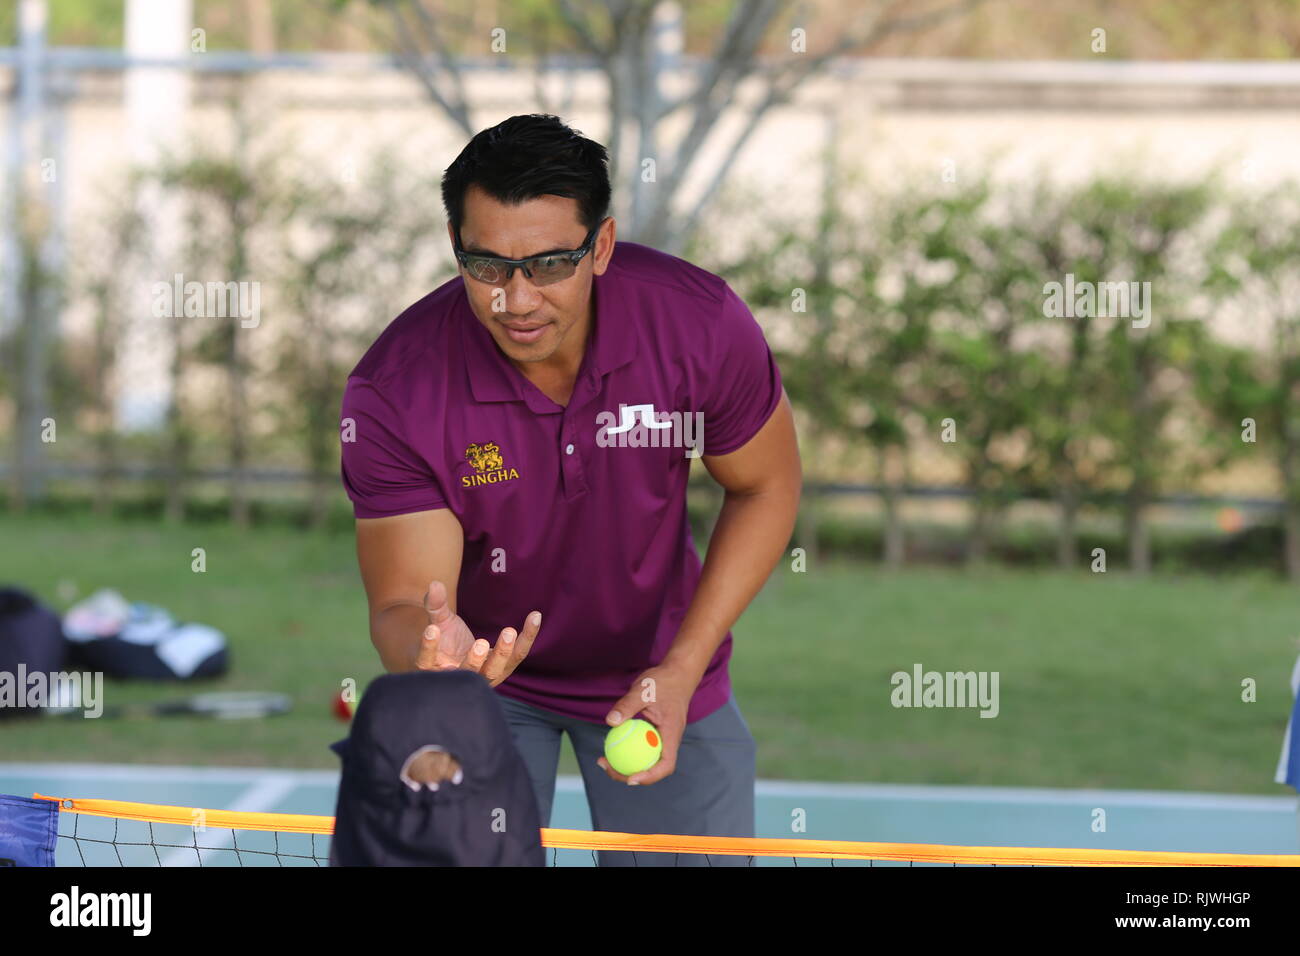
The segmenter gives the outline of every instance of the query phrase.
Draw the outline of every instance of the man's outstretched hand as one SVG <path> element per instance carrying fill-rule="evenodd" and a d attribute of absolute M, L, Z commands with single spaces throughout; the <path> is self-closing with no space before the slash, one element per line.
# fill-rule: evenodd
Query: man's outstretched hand
<path fill-rule="evenodd" d="M 420 670 L 445 670 L 466 669 L 482 674 L 493 688 L 506 679 L 527 655 L 540 628 L 541 614 L 535 610 L 528 615 L 521 633 L 509 627 L 502 630 L 494 647 L 481 638 L 477 640 L 463 619 L 449 608 L 446 588 L 442 582 L 433 581 L 425 597 L 425 608 L 429 616 L 429 624 L 422 637 L 414 666 Z"/>

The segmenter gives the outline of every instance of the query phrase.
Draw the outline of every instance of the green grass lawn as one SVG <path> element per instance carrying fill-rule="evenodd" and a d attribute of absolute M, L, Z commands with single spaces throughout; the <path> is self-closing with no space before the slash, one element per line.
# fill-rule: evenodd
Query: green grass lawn
<path fill-rule="evenodd" d="M 1287 683 L 1300 637 L 1300 593 L 1269 577 L 1158 577 L 1142 582 L 1114 572 L 1105 575 L 921 569 L 892 574 L 870 565 L 836 564 L 794 573 L 782 566 L 737 626 L 732 672 L 739 703 L 759 743 L 760 777 L 845 781 L 1177 789 L 1251 793 L 1289 793 L 1271 781 L 1291 700 Z M 221 525 L 164 526 L 73 517 L 0 518 L 0 582 L 27 587 L 58 609 L 104 585 L 222 629 L 232 639 L 232 673 L 202 689 L 281 690 L 295 697 L 294 713 L 263 721 L 220 723 L 192 719 L 0 722 L 0 761 L 84 761 L 336 767 L 327 745 L 347 731 L 330 713 L 330 699 L 345 676 L 363 684 L 380 671 L 367 637 L 365 608 L 350 537 L 267 528 L 242 533 Z M 919 663 L 928 671 L 998 671 L 1000 713 L 989 720 L 973 709 L 894 708 L 890 675 Z M 175 697 L 177 685 L 113 685 L 110 702 Z M 1244 680 L 1256 681 L 1258 702 L 1242 702 Z M 194 549 L 204 549 L 206 572 L 192 571 Z M 564 772 L 576 769 L 566 747 Z"/>

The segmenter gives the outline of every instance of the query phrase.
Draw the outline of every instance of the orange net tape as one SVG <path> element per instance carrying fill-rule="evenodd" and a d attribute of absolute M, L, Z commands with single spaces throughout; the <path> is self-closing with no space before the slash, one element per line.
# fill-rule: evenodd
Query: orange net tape
<path fill-rule="evenodd" d="M 541 842 L 545 847 L 558 849 L 631 851 L 854 860 L 879 860 L 930 863 L 992 865 L 1235 867 L 1244 866 L 1277 866 L 1300 867 L 1300 855 L 1274 855 L 1063 848 L 992 847 L 762 838 L 741 838 L 627 833 L 541 828 Z M 228 829 L 331 835 L 335 818 L 327 816 L 191 808 L 95 799 L 73 799 L 34 794 L 35 798 L 58 802 L 63 812 L 155 823 Z"/>

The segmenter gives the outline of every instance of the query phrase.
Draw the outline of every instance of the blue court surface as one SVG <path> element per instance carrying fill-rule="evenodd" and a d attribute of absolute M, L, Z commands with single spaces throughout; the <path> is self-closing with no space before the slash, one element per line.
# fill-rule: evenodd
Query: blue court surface
<path fill-rule="evenodd" d="M 1299 853 L 1296 797 L 1157 792 L 811 783 L 760 781 L 756 793 L 758 836 L 882 842 L 1281 854 Z M 333 815 L 338 772 L 231 768 L 79 764 L 0 764 L 0 793 L 119 800 L 196 808 Z M 327 856 L 328 838 L 209 830 L 196 838 L 189 827 L 120 822 L 64 813 L 59 832 L 70 835 L 75 821 L 79 838 L 59 840 L 58 865 L 320 865 Z M 580 777 L 559 777 L 551 827 L 588 830 L 592 828 Z M 563 866 L 593 865 L 590 852 L 563 850 L 548 853 L 548 862 Z"/>

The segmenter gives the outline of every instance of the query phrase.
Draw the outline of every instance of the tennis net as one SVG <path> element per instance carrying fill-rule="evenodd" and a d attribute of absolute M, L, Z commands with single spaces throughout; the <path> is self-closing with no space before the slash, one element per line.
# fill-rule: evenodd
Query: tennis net
<path fill-rule="evenodd" d="M 756 839 L 638 834 L 542 828 L 541 839 L 550 866 L 599 866 L 601 852 L 629 852 L 631 862 L 664 865 L 663 854 L 673 855 L 673 865 L 735 865 L 739 857 L 744 864 L 759 866 L 1116 866 L 1185 867 L 1300 866 L 1300 855 L 1273 855 L 1066 848 L 993 847 L 763 838 Z M 58 866 L 326 866 L 334 819 L 328 816 L 232 811 L 91 799 L 73 799 L 34 794 L 37 799 L 57 801 L 60 808 Z"/>

